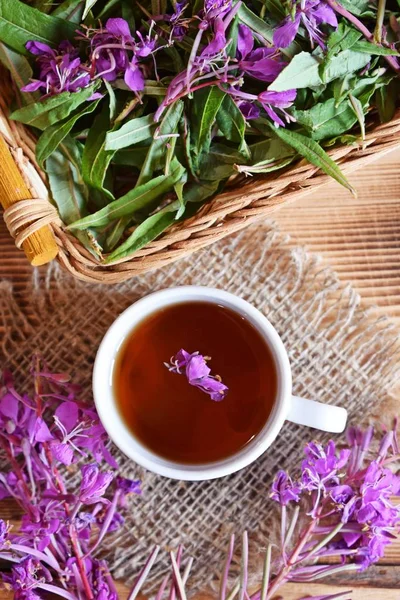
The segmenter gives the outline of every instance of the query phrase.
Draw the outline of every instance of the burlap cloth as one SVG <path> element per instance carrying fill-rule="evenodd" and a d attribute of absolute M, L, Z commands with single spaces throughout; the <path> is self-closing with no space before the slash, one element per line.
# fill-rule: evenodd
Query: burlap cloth
<path fill-rule="evenodd" d="M 97 347 L 107 328 L 119 313 L 138 298 L 155 290 L 175 285 L 199 284 L 229 290 L 251 302 L 269 318 L 280 333 L 288 351 L 293 370 L 294 393 L 329 403 L 345 406 L 349 411 L 351 421 L 365 420 L 365 414 L 385 398 L 396 379 L 400 364 L 395 329 L 387 320 L 374 321 L 361 309 L 358 296 L 351 288 L 341 286 L 332 270 L 322 267 L 319 260 L 299 248 L 293 248 L 274 226 L 269 223 L 224 240 L 169 267 L 115 287 L 86 285 L 74 280 L 54 266 L 36 273 L 26 295 L 13 298 L 8 282 L 2 282 L 1 309 L 7 332 L 2 341 L 7 366 L 21 377 L 27 377 L 32 351 L 39 350 L 54 370 L 71 372 L 76 381 L 83 385 L 85 398 L 91 402 L 90 380 L 93 362 Z M 268 497 L 271 480 L 277 469 L 297 466 L 303 443 L 320 434 L 287 422 L 272 448 L 254 464 L 234 475 L 210 482 L 188 483 L 173 481 L 145 472 L 117 452 L 123 474 L 143 478 L 143 497 L 134 498 L 123 531 L 116 540 L 105 544 L 115 577 L 128 581 L 137 571 L 152 544 L 159 543 L 165 549 L 175 548 L 179 541 L 195 559 L 190 589 L 204 589 L 214 581 L 220 570 L 231 532 L 249 531 L 254 565 L 268 538 L 273 504 Z M 168 561 L 165 552 L 149 583 L 158 580 Z"/>

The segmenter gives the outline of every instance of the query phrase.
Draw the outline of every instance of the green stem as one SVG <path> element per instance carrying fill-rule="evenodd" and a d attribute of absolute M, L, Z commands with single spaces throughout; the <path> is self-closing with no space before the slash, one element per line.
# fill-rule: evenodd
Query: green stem
<path fill-rule="evenodd" d="M 314 547 L 310 552 L 306 554 L 306 556 L 301 559 L 301 561 L 306 560 L 308 560 L 326 545 L 338 534 L 343 527 L 345 523 L 340 522 L 333 530 Z"/>
<path fill-rule="evenodd" d="M 376 25 L 374 33 L 374 41 L 379 44 L 383 43 L 382 42 L 382 32 L 385 12 L 386 4 L 386 0 L 379 0 L 378 6 L 377 17 Z"/>

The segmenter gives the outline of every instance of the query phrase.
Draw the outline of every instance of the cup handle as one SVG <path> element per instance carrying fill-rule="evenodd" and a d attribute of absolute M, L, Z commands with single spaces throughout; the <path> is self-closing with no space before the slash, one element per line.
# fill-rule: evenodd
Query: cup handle
<path fill-rule="evenodd" d="M 326 404 L 292 395 L 292 404 L 287 419 L 288 420 L 297 424 L 304 425 L 327 432 L 335 433 L 339 433 L 343 432 L 346 426 L 347 418 L 347 412 L 346 408 Z"/>

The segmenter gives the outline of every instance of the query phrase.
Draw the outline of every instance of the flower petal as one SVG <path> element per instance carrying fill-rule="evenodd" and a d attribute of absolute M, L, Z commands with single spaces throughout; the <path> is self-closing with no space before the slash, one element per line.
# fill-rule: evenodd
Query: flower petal
<path fill-rule="evenodd" d="M 273 36 L 273 42 L 276 47 L 281 48 L 285 48 L 289 46 L 294 40 L 298 32 L 299 27 L 300 23 L 300 13 L 297 13 L 293 21 L 290 17 L 286 18 L 281 26 L 276 29 Z"/>
<path fill-rule="evenodd" d="M 253 34 L 249 27 L 245 25 L 240 24 L 238 28 L 238 32 L 237 47 L 238 58 L 242 60 L 253 50 L 254 44 L 254 39 Z"/>
<path fill-rule="evenodd" d="M 129 65 L 126 71 L 125 70 L 124 80 L 127 86 L 133 91 L 142 91 L 145 86 L 144 78 L 142 73 L 139 67 L 132 61 Z"/>
<path fill-rule="evenodd" d="M 73 461 L 74 456 L 72 448 L 68 444 L 55 442 L 54 441 L 50 443 L 50 447 L 52 454 L 56 460 L 69 467 Z"/>
<path fill-rule="evenodd" d="M 68 433 L 75 427 L 78 421 L 79 410 L 78 405 L 74 402 L 70 401 L 66 401 L 59 405 L 56 410 L 55 415 L 66 429 Z"/>
<path fill-rule="evenodd" d="M 54 50 L 48 45 L 41 42 L 32 40 L 27 42 L 25 48 L 32 54 L 39 56 L 44 54 L 47 55 L 55 57 L 56 55 Z"/>
<path fill-rule="evenodd" d="M 106 30 L 111 34 L 118 37 L 121 36 L 131 38 L 131 34 L 129 26 L 126 20 L 119 18 L 109 18 L 105 25 Z"/>
<path fill-rule="evenodd" d="M 189 383 L 194 384 L 198 381 L 205 377 L 209 375 L 211 371 L 202 355 L 193 355 L 187 365 L 186 370 L 186 375 L 188 379 Z"/>
<path fill-rule="evenodd" d="M 316 8 L 312 10 L 312 14 L 317 24 L 327 24 L 333 27 L 337 28 L 338 23 L 335 11 L 328 5 L 324 2 L 320 2 Z"/>
<path fill-rule="evenodd" d="M 40 417 L 38 417 L 34 426 L 33 437 L 33 442 L 43 442 L 52 441 L 53 437 L 47 425 L 43 419 Z"/>

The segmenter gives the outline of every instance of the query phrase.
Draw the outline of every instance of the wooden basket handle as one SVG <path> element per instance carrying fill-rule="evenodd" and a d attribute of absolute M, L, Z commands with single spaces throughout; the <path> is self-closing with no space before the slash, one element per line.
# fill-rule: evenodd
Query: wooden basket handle
<path fill-rule="evenodd" d="M 33 266 L 43 265 L 54 259 L 58 253 L 58 247 L 53 232 L 47 223 L 55 219 L 50 212 L 56 212 L 48 202 L 40 201 L 36 202 L 23 179 L 21 174 L 2 135 L 0 133 L 0 201 L 5 211 L 4 217 L 12 235 L 16 238 L 16 244 L 22 247 L 27 258 Z M 41 209 L 37 216 L 32 208 L 37 206 Z M 9 227 L 12 216 L 14 227 Z M 18 206 L 19 201 L 24 201 Z M 47 213 L 44 207 L 48 208 Z"/>

